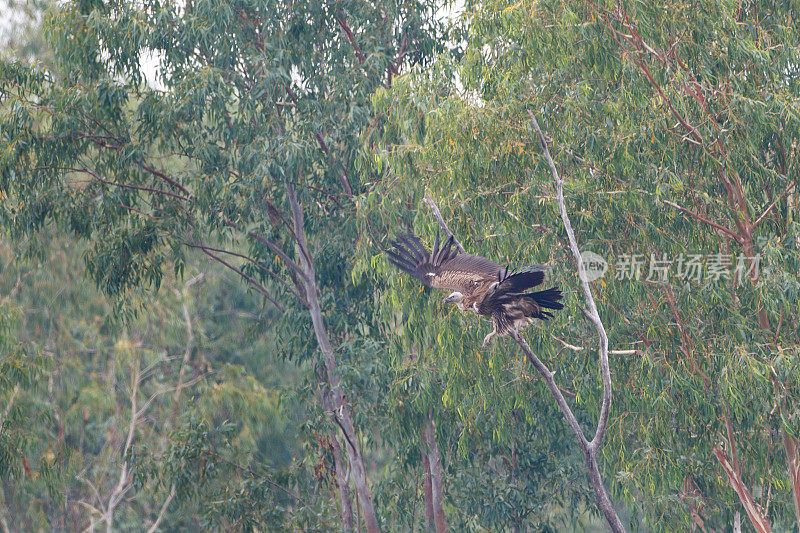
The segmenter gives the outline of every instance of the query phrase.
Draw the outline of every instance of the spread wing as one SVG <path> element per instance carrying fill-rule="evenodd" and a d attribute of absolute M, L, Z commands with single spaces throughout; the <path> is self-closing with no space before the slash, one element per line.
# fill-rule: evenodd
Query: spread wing
<path fill-rule="evenodd" d="M 440 248 L 440 239 L 437 231 L 433 251 L 429 253 L 419 239 L 412 233 L 400 236 L 392 242 L 392 249 L 386 251 L 390 262 L 402 270 L 417 278 L 426 286 L 460 291 L 466 294 L 472 291 L 479 282 L 491 281 L 497 278 L 501 270 L 500 266 L 489 259 L 468 254 L 460 254 L 454 246 L 456 240 L 451 236 Z"/>

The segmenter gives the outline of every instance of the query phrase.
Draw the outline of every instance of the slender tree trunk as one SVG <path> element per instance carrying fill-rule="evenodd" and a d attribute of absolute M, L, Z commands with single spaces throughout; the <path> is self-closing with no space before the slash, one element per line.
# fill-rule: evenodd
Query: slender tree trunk
<path fill-rule="evenodd" d="M 549 166 L 556 184 L 557 200 L 564 228 L 567 234 L 570 246 L 579 274 L 586 304 L 588 308 L 586 315 L 595 327 L 599 340 L 599 368 L 603 385 L 601 407 L 596 429 L 593 439 L 585 444 L 586 439 L 557 387 L 558 394 L 554 394 L 562 410 L 566 405 L 569 416 L 565 415 L 573 430 L 578 429 L 576 436 L 584 451 L 591 484 L 596 495 L 597 502 L 613 532 L 621 532 L 625 530 L 604 486 L 597 461 L 597 457 L 603 442 L 611 409 L 612 397 L 612 387 L 608 354 L 608 337 L 596 306 L 590 285 L 584 273 L 582 258 L 566 207 L 563 191 L 564 180 L 560 175 L 550 154 L 546 140 L 532 111 L 529 110 L 529 115 L 541 145 L 543 154 Z M 546 372 L 542 374 L 549 386 L 555 384 L 552 373 L 545 368 Z M 515 340 L 522 346 L 527 347 L 526 355 L 533 355 L 531 350 L 520 336 L 516 335 Z"/>
<path fill-rule="evenodd" d="M 336 374 L 336 363 L 333 350 L 323 322 L 321 309 L 318 300 L 317 291 L 313 281 L 314 277 L 313 266 L 305 272 L 312 281 L 307 287 L 307 293 L 309 301 L 309 308 L 316 337 L 322 354 L 328 382 L 331 388 L 332 403 L 334 420 L 341 426 L 346 441 L 345 446 L 353 475 L 355 487 L 359 495 L 368 532 L 372 533 L 380 531 L 374 510 L 370 488 L 367 481 L 363 458 L 358 445 L 357 435 L 352 420 L 352 415 L 349 404 L 346 400 L 339 386 L 339 380 Z M 310 264 L 304 260 L 305 266 L 309 268 Z"/>
<path fill-rule="evenodd" d="M 294 236 L 299 253 L 300 264 L 306 279 L 304 284 L 308 301 L 308 307 L 326 374 L 326 379 L 330 389 L 333 410 L 331 414 L 334 420 L 341 428 L 345 441 L 344 445 L 348 456 L 355 486 L 364 515 L 365 524 L 369 533 L 380 531 L 366 475 L 366 470 L 352 419 L 351 409 L 340 387 L 335 356 L 324 322 L 318 296 L 315 272 L 305 236 L 303 215 L 293 185 L 286 183 L 293 216 Z"/>
<path fill-rule="evenodd" d="M 184 385 L 185 377 L 191 358 L 195 343 L 195 339 L 193 323 L 189 308 L 190 296 L 189 289 L 194 285 L 201 282 L 205 279 L 205 274 L 201 273 L 185 283 L 181 292 L 175 291 L 182 298 L 182 308 L 187 334 L 186 345 L 173 397 L 174 413 L 177 416 L 180 406 L 180 398 Z"/>
<path fill-rule="evenodd" d="M 586 464 L 587 464 L 590 482 L 594 491 L 598 504 L 612 531 L 617 532 L 624 532 L 625 529 L 611 501 L 607 490 L 603 482 L 597 460 L 597 453 L 599 450 L 593 448 L 584 452 Z"/>
<path fill-rule="evenodd" d="M 797 523 L 798 531 L 800 533 L 800 457 L 799 450 L 800 446 L 797 440 L 788 434 L 783 430 L 783 438 L 784 448 L 786 452 L 789 477 L 790 484 L 792 489 L 793 500 Z"/>
<path fill-rule="evenodd" d="M 433 499 L 432 484 L 432 477 L 429 457 L 426 451 L 427 447 L 424 442 L 424 433 L 423 436 L 422 454 L 423 468 L 423 482 L 425 513 L 425 520 L 426 530 L 430 531 L 434 523 Z"/>
<path fill-rule="evenodd" d="M 513 331 L 512 336 L 520 346 L 528 359 L 544 379 L 546 384 L 551 392 L 584 453 L 590 484 L 596 496 L 597 504 L 606 519 L 611 530 L 616 533 L 626 531 L 611 501 L 607 490 L 603 482 L 597 459 L 597 455 L 600 450 L 602 441 L 597 439 L 597 432 L 592 442 L 587 441 L 575 417 L 557 385 L 553 377 L 554 373 L 550 371 L 544 363 L 534 354 L 525 340 L 517 333 Z"/>
<path fill-rule="evenodd" d="M 754 499 L 750 491 L 742 480 L 738 468 L 738 460 L 732 464 L 727 455 L 719 446 L 715 446 L 711 452 L 716 456 L 724 471 L 727 479 L 731 486 L 738 496 L 755 530 L 759 533 L 771 533 L 772 529 L 768 518 L 763 511 L 760 506 Z"/>
<path fill-rule="evenodd" d="M 443 510 L 443 477 L 441 457 L 436 439 L 434 422 L 431 415 L 429 414 L 423 434 L 424 437 L 430 474 L 431 490 L 431 501 L 433 520 L 436 533 L 442 533 L 448 530 L 445 514 Z"/>
<path fill-rule="evenodd" d="M 343 531 L 352 531 L 354 528 L 352 502 L 350 491 L 350 484 L 347 465 L 342 453 L 341 442 L 339 441 L 338 430 L 334 427 L 330 427 L 330 433 L 331 445 L 338 491 L 340 498 L 340 511 Z M 334 412 L 330 391 L 327 385 L 322 369 L 318 368 L 317 371 L 318 380 L 320 385 L 320 394 L 323 407 L 326 412 Z"/>
<path fill-rule="evenodd" d="M 330 434 L 334 464 L 340 498 L 342 524 L 344 531 L 352 531 L 354 527 L 352 507 L 350 492 L 349 479 L 346 466 L 343 458 L 341 446 L 336 430 L 331 428 Z"/>
<path fill-rule="evenodd" d="M 122 452 L 122 464 L 118 482 L 109 496 L 106 506 L 104 518 L 106 525 L 106 529 L 107 533 L 113 532 L 113 524 L 114 512 L 117 506 L 122 500 L 131 485 L 132 475 L 128 469 L 128 453 L 131 447 L 135 434 L 137 423 L 140 417 L 140 412 L 138 407 L 137 396 L 140 383 L 140 375 L 138 359 L 133 367 L 132 365 L 131 391 L 130 395 L 131 399 L 131 420 L 128 429 L 127 437 Z"/>

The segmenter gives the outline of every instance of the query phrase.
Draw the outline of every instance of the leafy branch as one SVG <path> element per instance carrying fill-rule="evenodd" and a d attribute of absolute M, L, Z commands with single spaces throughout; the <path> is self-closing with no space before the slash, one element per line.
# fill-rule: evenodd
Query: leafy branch
<path fill-rule="evenodd" d="M 594 325 L 600 339 L 600 367 L 603 384 L 603 395 L 600 415 L 594 437 L 589 442 L 554 378 L 554 374 L 536 355 L 522 336 L 517 331 L 512 331 L 511 335 L 525 354 L 527 358 L 544 380 L 580 446 L 583 452 L 589 473 L 590 483 L 595 493 L 598 504 L 610 527 L 615 533 L 626 531 L 604 486 L 597 459 L 604 438 L 611 407 L 612 395 L 612 387 L 608 357 L 608 337 L 599 315 L 587 278 L 580 276 L 588 310 L 583 312 Z M 569 238 L 570 247 L 575 259 L 579 272 L 582 272 L 582 260 L 572 226 L 566 210 L 563 192 L 563 182 L 550 155 L 545 139 L 533 113 L 529 111 L 530 117 L 538 136 L 546 159 L 556 181 L 558 202 L 564 226 Z M 424 201 L 431 210 L 445 233 L 449 236 L 453 235 L 433 200 L 426 196 Z M 463 251 L 463 247 L 454 236 L 457 247 Z"/>

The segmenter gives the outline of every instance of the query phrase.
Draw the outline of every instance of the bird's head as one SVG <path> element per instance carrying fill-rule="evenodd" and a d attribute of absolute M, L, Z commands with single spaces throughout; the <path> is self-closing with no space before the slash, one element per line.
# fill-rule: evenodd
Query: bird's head
<path fill-rule="evenodd" d="M 447 296 L 443 301 L 445 303 L 454 303 L 458 304 L 462 302 L 464 297 L 462 293 L 457 291 L 456 291 Z"/>

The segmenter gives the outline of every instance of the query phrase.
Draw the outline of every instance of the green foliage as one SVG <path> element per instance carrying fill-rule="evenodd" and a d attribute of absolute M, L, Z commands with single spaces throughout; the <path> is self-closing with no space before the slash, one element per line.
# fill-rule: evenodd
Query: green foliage
<path fill-rule="evenodd" d="M 298 187 L 325 322 L 336 352 L 340 385 L 352 407 L 381 523 L 388 529 L 418 529 L 424 524 L 421 430 L 432 420 L 444 460 L 445 510 L 452 529 L 582 530 L 597 524 L 580 452 L 547 390 L 507 339 L 478 350 L 489 323 L 442 306 L 440 296 L 391 268 L 381 253 L 390 237 L 410 226 L 430 244 L 437 226 L 420 200 L 431 194 L 466 249 L 505 264 L 549 263 L 547 282 L 564 288 L 566 310 L 525 332 L 530 345 L 553 370 L 587 434 L 598 420 L 600 389 L 593 330 L 581 319 L 578 280 L 557 208 L 552 178 L 528 123 L 528 110 L 540 119 L 565 182 L 567 205 L 580 245 L 613 263 L 593 287 L 611 342 L 615 402 L 601 463 L 617 502 L 626 504 L 632 525 L 667 531 L 696 527 L 726 529 L 741 506 L 712 450 L 737 451 L 743 479 L 778 531 L 794 526 L 782 436 L 800 437 L 800 278 L 800 221 L 796 181 L 800 127 L 799 36 L 792 2 L 686 2 L 470 1 L 458 26 L 449 29 L 435 16 L 439 3 L 218 1 L 178 3 L 76 0 L 49 7 L 42 24 L 45 42 L 0 58 L 0 219 L 5 241 L 0 327 L 0 417 L 1 522 L 19 530 L 97 526 L 124 466 L 135 480 L 113 521 L 119 529 L 139 529 L 163 513 L 162 529 L 337 529 L 339 509 L 330 436 L 332 417 L 319 406 L 319 359 L 294 261 L 299 261 L 285 184 Z M 676 262 L 667 283 L 650 278 L 651 258 L 758 256 L 759 275 L 713 278 L 708 263 L 699 279 L 675 276 Z M 641 278 L 626 277 L 620 258 L 640 253 L 644 262 Z M 145 83 L 144 57 L 156 61 L 157 82 Z M 100 292 L 75 273 L 84 267 Z"/>
<path fill-rule="evenodd" d="M 49 235 L 41 237 L 43 254 L 37 267 L 24 263 L 6 245 L 0 259 L 7 267 L 0 277 L 0 286 L 24 312 L 3 312 L 0 393 L 5 411 L 0 444 L 0 467 L 4 473 L 3 518 L 10 527 L 24 529 L 67 529 L 97 519 L 80 502 L 99 508 L 117 482 L 123 459 L 134 473 L 134 489 L 127 493 L 139 503 L 135 508 L 119 507 L 114 527 L 133 528 L 152 522 L 175 485 L 175 494 L 162 528 L 190 528 L 202 524 L 241 528 L 283 523 L 315 528 L 330 521 L 331 510 L 322 505 L 288 506 L 285 493 L 275 496 L 274 505 L 254 508 L 236 518 L 224 504 L 204 505 L 208 501 L 255 506 L 256 496 L 274 492 L 267 479 L 283 487 L 304 487 L 313 482 L 310 469 L 293 457 L 304 438 L 293 426 L 302 413 L 303 399 L 294 396 L 304 370 L 271 357 L 275 347 L 258 320 L 258 301 L 218 268 L 190 257 L 188 274 L 195 276 L 189 288 L 168 275 L 158 296 L 145 297 L 140 317 L 120 323 L 108 301 L 79 273 L 83 248 Z M 132 377 L 138 373 L 141 379 L 136 397 L 141 411 L 128 457 L 121 451 L 131 420 Z M 203 471 L 198 465 L 208 451 L 219 454 Z M 192 325 L 193 341 L 189 341 L 184 304 Z M 179 380 L 183 383 L 181 395 L 176 397 L 175 387 Z M 263 470 L 258 476 L 248 471 Z"/>
<path fill-rule="evenodd" d="M 16 326 L 19 311 L 5 299 L 0 304 L 0 399 L 3 407 L 0 411 L 0 475 L 5 479 L 15 479 L 24 477 L 26 469 L 30 469 L 27 456 L 30 452 L 32 443 L 26 438 L 27 433 L 26 429 L 33 424 L 48 422 L 44 413 L 37 414 L 30 409 L 36 406 L 37 383 L 48 367 L 49 358 L 41 355 L 26 353 L 24 345 L 18 340 Z"/>
<path fill-rule="evenodd" d="M 374 429 L 373 413 L 381 392 L 372 385 L 386 380 L 385 366 L 378 360 L 382 339 L 371 339 L 370 284 L 350 282 L 349 270 L 357 231 L 351 200 L 372 177 L 356 169 L 363 131 L 375 127 L 370 95 L 408 65 L 426 63 L 442 46 L 445 27 L 434 18 L 437 5 L 418 2 L 192 2 L 188 4 L 77 1 L 52 7 L 45 16 L 44 32 L 54 60 L 41 66 L 8 59 L 0 60 L 0 223 L 29 258 L 48 255 L 41 233 L 52 226 L 89 244 L 81 249 L 88 272 L 113 305 L 102 310 L 104 326 L 89 325 L 96 338 L 129 339 L 124 365 L 103 351 L 90 371 L 106 377 L 80 387 L 79 403 L 96 406 L 86 414 L 87 441 L 98 460 L 90 480 L 107 494 L 119 465 L 110 450 L 119 451 L 120 441 L 102 438 L 109 419 L 123 436 L 131 397 L 103 394 L 119 382 L 129 393 L 135 372 L 151 369 L 139 394 L 155 394 L 189 367 L 188 381 L 203 375 L 188 411 L 177 399 L 168 425 L 172 428 L 194 413 L 208 428 L 234 423 L 236 460 L 256 472 L 263 468 L 288 469 L 298 455 L 295 481 L 309 494 L 307 473 L 313 469 L 324 496 L 301 506 L 284 507 L 279 520 L 315 528 L 329 523 L 337 504 L 325 446 L 307 439 L 329 431 L 330 417 L 314 404 L 320 390 L 314 366 L 317 356 L 297 280 L 286 259 L 298 261 L 285 190 L 286 182 L 295 183 L 302 201 L 327 326 L 340 354 L 340 371 L 359 423 Z M 181 338 L 175 300 L 162 312 L 147 289 L 184 292 L 173 277 L 193 274 L 189 250 L 201 250 L 268 299 L 262 309 L 250 295 L 223 285 L 210 291 L 196 312 L 209 335 L 204 348 L 185 346 L 186 357 L 159 359 L 156 340 Z M 216 494 L 231 504 L 215 506 L 205 523 L 230 527 L 262 527 L 276 516 L 259 497 L 263 480 L 225 472 L 190 497 L 169 519 L 172 527 L 198 526 L 197 511 Z M 138 509 L 120 506 L 116 524 L 154 519 L 172 484 L 151 476 L 137 494 Z M 163 472 L 171 457 L 164 453 L 169 426 L 152 432 L 135 432 L 134 455 Z M 155 57 L 158 73 L 156 87 L 144 84 L 141 57 Z M 249 335 L 215 312 L 241 313 L 253 320 Z M 150 407 L 167 417 L 170 394 L 164 392 Z M 297 398 L 297 404 L 278 402 L 270 385 Z M 170 328 L 168 333 L 152 324 L 139 331 L 136 325 L 153 321 Z M 88 462 L 64 473 L 72 481 Z M 260 339 L 256 350 L 241 339 Z"/>
<path fill-rule="evenodd" d="M 462 61 L 441 60 L 435 69 L 410 75 L 374 97 L 375 106 L 387 115 L 382 151 L 374 158 L 376 168 L 388 168 L 388 178 L 364 197 L 363 220 L 390 230 L 395 216 L 412 216 L 417 230 L 430 239 L 435 223 L 419 200 L 428 191 L 468 250 L 511 264 L 548 262 L 555 267 L 551 278 L 567 289 L 567 312 L 528 333 L 541 357 L 575 393 L 575 405 L 589 421 L 596 420 L 599 395 L 593 335 L 578 319 L 577 283 L 554 198 L 554 184 L 529 124 L 527 110 L 533 110 L 552 141 L 553 154 L 567 180 L 564 195 L 580 245 L 612 261 L 612 269 L 593 286 L 611 342 L 615 403 L 604 460 L 616 493 L 653 525 L 670 530 L 691 525 L 690 509 L 698 509 L 706 527 L 724 527 L 741 508 L 711 449 L 728 438 L 722 419 L 730 417 L 745 481 L 763 503 L 770 492 L 769 516 L 776 528 L 790 528 L 794 520 L 780 434 L 798 432 L 798 274 L 798 205 L 791 183 L 797 172 L 800 89 L 796 74 L 798 36 L 788 4 L 623 4 L 618 10 L 583 2 L 474 2 L 467 7 L 468 43 Z M 417 343 L 432 345 L 448 366 L 444 399 L 458 398 L 476 412 L 488 395 L 477 374 L 461 380 L 457 372 L 479 357 L 468 348 L 477 344 L 476 319 L 457 315 L 454 322 L 430 319 L 441 311 L 432 302 L 423 310 L 399 303 L 414 285 L 384 265 L 378 275 L 392 275 L 390 289 L 382 300 L 382 318 L 407 349 Z M 647 279 L 650 254 L 675 260 L 682 254 L 726 255 L 735 267 L 738 255 L 761 256 L 758 280 L 710 277 L 708 263 L 701 280 L 677 279 L 674 262 L 669 284 Z M 752 240 L 736 240 L 670 204 L 678 204 L 737 232 L 749 220 Z M 641 254 L 645 264 L 641 279 L 625 279 L 619 262 L 623 254 Z M 375 250 L 363 246 L 359 273 L 369 272 L 379 260 Z M 731 207 L 729 192 L 741 183 L 744 207 Z M 553 402 L 541 385 L 534 410 Z M 677 116 L 698 128 L 699 142 L 678 121 Z M 624 38 L 638 28 L 642 51 Z M 484 360 L 476 365 L 484 373 L 493 366 Z M 463 90 L 454 82 L 457 71 Z"/>

